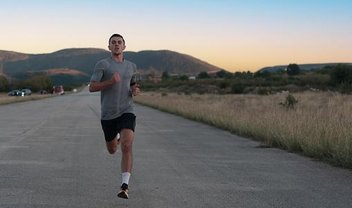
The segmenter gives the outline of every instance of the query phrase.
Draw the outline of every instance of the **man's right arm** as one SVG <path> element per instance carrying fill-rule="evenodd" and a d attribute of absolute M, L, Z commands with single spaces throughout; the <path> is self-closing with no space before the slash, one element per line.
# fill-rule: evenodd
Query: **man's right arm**
<path fill-rule="evenodd" d="M 106 80 L 101 82 L 95 81 L 91 81 L 89 87 L 89 91 L 91 92 L 95 92 L 103 90 L 110 87 L 116 83 L 120 81 L 120 77 L 118 73 L 115 73 L 110 80 Z"/>

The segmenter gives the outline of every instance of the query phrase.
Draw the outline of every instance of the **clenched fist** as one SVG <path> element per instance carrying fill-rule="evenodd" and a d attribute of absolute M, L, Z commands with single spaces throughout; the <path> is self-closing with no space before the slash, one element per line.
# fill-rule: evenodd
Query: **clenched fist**
<path fill-rule="evenodd" d="M 131 86 L 132 95 L 135 96 L 137 96 L 140 92 L 140 85 L 136 83 L 135 84 Z"/>

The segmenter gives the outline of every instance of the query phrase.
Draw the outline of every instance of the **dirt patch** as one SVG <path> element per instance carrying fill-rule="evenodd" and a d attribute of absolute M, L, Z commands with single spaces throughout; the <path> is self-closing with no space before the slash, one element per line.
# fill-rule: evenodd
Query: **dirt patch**
<path fill-rule="evenodd" d="M 88 76 L 87 74 L 80 71 L 73 69 L 63 68 L 60 68 L 56 69 L 51 69 L 47 70 L 48 75 L 65 74 L 69 75 L 73 75 Z"/>

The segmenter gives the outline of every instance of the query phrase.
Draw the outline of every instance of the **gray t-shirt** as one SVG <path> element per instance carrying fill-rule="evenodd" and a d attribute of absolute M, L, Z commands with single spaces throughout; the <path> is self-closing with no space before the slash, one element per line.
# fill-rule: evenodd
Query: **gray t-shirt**
<path fill-rule="evenodd" d="M 98 62 L 95 66 L 94 72 L 91 77 L 91 81 L 97 81 L 99 82 L 111 79 L 113 74 L 117 71 L 119 73 L 121 80 L 112 86 L 101 91 L 101 120 L 110 120 L 116 118 L 120 116 L 124 113 L 134 113 L 134 107 L 130 85 L 131 81 L 134 81 L 137 69 L 135 64 L 129 61 L 125 60 L 122 62 L 117 62 L 110 57 Z"/>

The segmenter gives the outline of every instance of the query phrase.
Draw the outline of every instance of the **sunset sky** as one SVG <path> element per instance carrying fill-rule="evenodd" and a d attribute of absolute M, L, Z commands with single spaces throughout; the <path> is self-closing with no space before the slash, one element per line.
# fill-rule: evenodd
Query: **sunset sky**
<path fill-rule="evenodd" d="M 193 56 L 214 65 L 230 71 L 255 71 L 266 66 L 283 65 L 291 63 L 303 64 L 305 63 L 352 62 L 352 0 L 346 0 L 123 0 L 62 0 L 58 1 L 50 0 L 0 0 L 0 17 L 1 21 L 0 36 L 0 50 L 6 50 L 33 54 L 44 53 L 49 53 L 66 48 L 100 48 L 107 49 L 108 39 L 112 33 L 121 33 L 126 39 L 127 51 L 156 50 L 162 50 L 166 49 Z"/>

